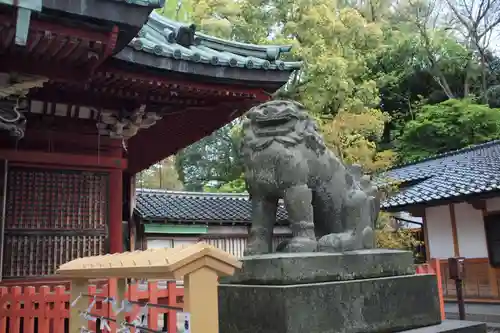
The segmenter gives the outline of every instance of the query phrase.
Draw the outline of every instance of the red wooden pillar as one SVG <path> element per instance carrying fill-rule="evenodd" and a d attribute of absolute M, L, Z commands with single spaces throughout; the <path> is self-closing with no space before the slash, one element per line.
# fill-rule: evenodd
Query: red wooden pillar
<path fill-rule="evenodd" d="M 110 253 L 123 252 L 123 239 L 122 220 L 123 188 L 122 170 L 118 169 L 110 171 L 109 184 L 109 235 Z"/>

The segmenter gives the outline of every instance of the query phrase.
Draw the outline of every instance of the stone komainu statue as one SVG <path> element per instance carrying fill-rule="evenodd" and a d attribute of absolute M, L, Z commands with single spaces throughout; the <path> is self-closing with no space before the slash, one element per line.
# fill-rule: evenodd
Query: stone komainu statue
<path fill-rule="evenodd" d="M 276 220 L 278 200 L 283 199 L 294 238 L 278 246 L 278 251 L 295 252 L 307 252 L 321 250 L 338 252 L 374 247 L 374 226 L 379 210 L 376 188 L 372 186 L 369 177 L 361 175 L 361 167 L 346 167 L 337 156 L 327 149 L 315 123 L 301 104 L 291 101 L 277 100 L 264 103 L 251 109 L 247 114 L 243 126 L 242 154 L 245 167 L 245 176 L 252 204 L 252 225 L 246 255 L 272 252 L 273 227 Z"/>

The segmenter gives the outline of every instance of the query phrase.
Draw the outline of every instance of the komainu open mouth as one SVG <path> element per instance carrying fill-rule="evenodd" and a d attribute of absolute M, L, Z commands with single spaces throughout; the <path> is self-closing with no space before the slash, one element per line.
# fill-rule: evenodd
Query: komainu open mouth
<path fill-rule="evenodd" d="M 272 118 L 268 118 L 262 119 L 257 118 L 256 121 L 259 127 L 278 127 L 285 124 L 291 120 L 289 117 L 276 117 Z"/>

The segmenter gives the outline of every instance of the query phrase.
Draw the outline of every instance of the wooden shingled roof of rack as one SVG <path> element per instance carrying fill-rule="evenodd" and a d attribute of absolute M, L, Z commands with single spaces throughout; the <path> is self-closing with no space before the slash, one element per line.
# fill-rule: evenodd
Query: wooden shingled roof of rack
<path fill-rule="evenodd" d="M 202 242 L 191 245 L 172 248 L 161 248 L 145 250 L 79 258 L 64 264 L 57 270 L 57 274 L 71 278 L 108 278 L 112 277 L 121 278 L 150 279 L 165 279 L 180 280 L 183 276 L 203 267 L 210 267 L 220 276 L 233 275 L 236 268 L 241 268 L 242 264 L 236 257 L 211 245 Z"/>

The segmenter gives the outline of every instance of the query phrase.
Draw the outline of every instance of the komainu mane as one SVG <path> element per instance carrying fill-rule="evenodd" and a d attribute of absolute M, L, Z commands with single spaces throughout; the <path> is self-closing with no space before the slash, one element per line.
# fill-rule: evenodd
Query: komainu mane
<path fill-rule="evenodd" d="M 360 167 L 346 167 L 337 156 L 327 149 L 315 123 L 301 104 L 291 101 L 275 100 L 254 107 L 247 114 L 243 126 L 242 154 L 245 166 L 245 176 L 252 203 L 252 225 L 246 254 L 260 254 L 272 252 L 272 237 L 278 203 L 278 199 L 283 199 L 293 234 L 293 239 L 278 246 L 279 250 L 289 252 L 308 252 L 323 250 L 339 252 L 374 247 L 374 235 L 373 231 L 379 208 L 374 189 L 368 177 L 362 176 Z"/>

